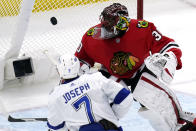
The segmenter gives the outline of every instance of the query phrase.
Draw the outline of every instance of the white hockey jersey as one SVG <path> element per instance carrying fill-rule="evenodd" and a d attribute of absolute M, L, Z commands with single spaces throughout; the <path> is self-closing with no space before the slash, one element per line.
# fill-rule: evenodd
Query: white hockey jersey
<path fill-rule="evenodd" d="M 112 80 L 106 78 L 100 73 L 98 72 L 93 74 L 85 74 L 74 80 L 67 83 L 56 86 L 51 94 L 50 93 L 48 106 L 49 110 L 48 119 L 48 124 L 47 122 L 48 127 L 55 130 L 59 130 L 63 129 L 65 131 L 69 130 L 70 131 L 78 131 L 81 125 L 85 125 L 93 122 L 97 122 L 103 118 L 114 123 L 118 127 L 120 127 L 118 120 L 124 116 L 128 111 L 133 99 L 128 89 L 123 88 L 123 86 L 117 83 Z M 112 108 L 111 108 L 110 104 L 113 103 Z"/>

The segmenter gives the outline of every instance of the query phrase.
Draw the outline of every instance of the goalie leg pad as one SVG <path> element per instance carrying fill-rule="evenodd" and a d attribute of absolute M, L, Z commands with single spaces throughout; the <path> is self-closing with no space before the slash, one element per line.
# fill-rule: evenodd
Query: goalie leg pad
<path fill-rule="evenodd" d="M 170 131 L 170 129 L 171 129 L 168 125 L 164 120 L 160 114 L 152 110 L 150 110 L 145 107 L 141 107 L 138 112 L 139 115 L 148 120 L 152 127 L 153 127 L 155 131 Z"/>
<path fill-rule="evenodd" d="M 165 84 L 161 82 L 156 78 L 149 74 L 145 72 L 144 72 L 141 77 L 133 93 L 133 97 L 139 102 L 145 106 L 149 109 L 159 114 L 163 119 L 166 124 L 170 127 L 172 131 L 175 130 L 176 127 L 179 119 L 179 111 L 181 111 L 181 109 L 180 105 L 177 100 L 176 96 L 174 95 L 172 90 L 168 88 Z"/>
<path fill-rule="evenodd" d="M 193 122 L 195 119 L 195 127 L 196 125 L 196 114 L 194 113 L 182 111 L 181 113 L 180 111 L 180 114 L 181 118 L 182 118 L 191 122 Z"/>

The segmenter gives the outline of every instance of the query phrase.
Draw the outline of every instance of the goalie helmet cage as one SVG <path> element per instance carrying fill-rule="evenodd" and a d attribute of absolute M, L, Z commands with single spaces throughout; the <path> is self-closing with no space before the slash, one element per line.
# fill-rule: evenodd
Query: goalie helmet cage
<path fill-rule="evenodd" d="M 31 57 L 34 59 L 40 59 L 43 55 L 42 51 L 47 50 L 53 52 L 57 52 L 58 54 L 71 53 L 75 52 L 81 40 L 84 33 L 91 27 L 99 23 L 99 16 L 104 8 L 114 3 L 120 3 L 124 5 L 128 8 L 130 18 L 138 19 L 143 19 L 143 0 L 1 0 L 0 3 L 0 60 L 5 61 L 9 58 L 16 57 L 20 57 L 24 55 Z M 2 84 L 2 76 L 4 68 L 3 61 L 0 64 L 0 70 L 1 74 L 0 79 L 0 84 Z M 57 24 L 52 24 L 50 19 L 54 16 L 57 20 Z"/>

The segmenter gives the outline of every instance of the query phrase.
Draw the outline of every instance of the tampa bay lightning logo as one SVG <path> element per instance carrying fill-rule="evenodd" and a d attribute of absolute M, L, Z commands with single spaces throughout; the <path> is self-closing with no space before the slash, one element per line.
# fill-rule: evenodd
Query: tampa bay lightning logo
<path fill-rule="evenodd" d="M 77 58 L 75 56 L 74 61 L 77 62 Z"/>

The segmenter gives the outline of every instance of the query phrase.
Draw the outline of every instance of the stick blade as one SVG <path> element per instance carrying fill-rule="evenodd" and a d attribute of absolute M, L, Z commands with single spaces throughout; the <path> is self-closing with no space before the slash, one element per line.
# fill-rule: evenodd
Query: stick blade
<path fill-rule="evenodd" d="M 25 120 L 19 119 L 14 118 L 9 115 L 8 117 L 8 121 L 11 122 L 25 122 Z"/>
<path fill-rule="evenodd" d="M 47 121 L 47 118 L 15 118 L 9 115 L 8 117 L 8 121 L 11 122 L 32 122 L 43 121 Z"/>

